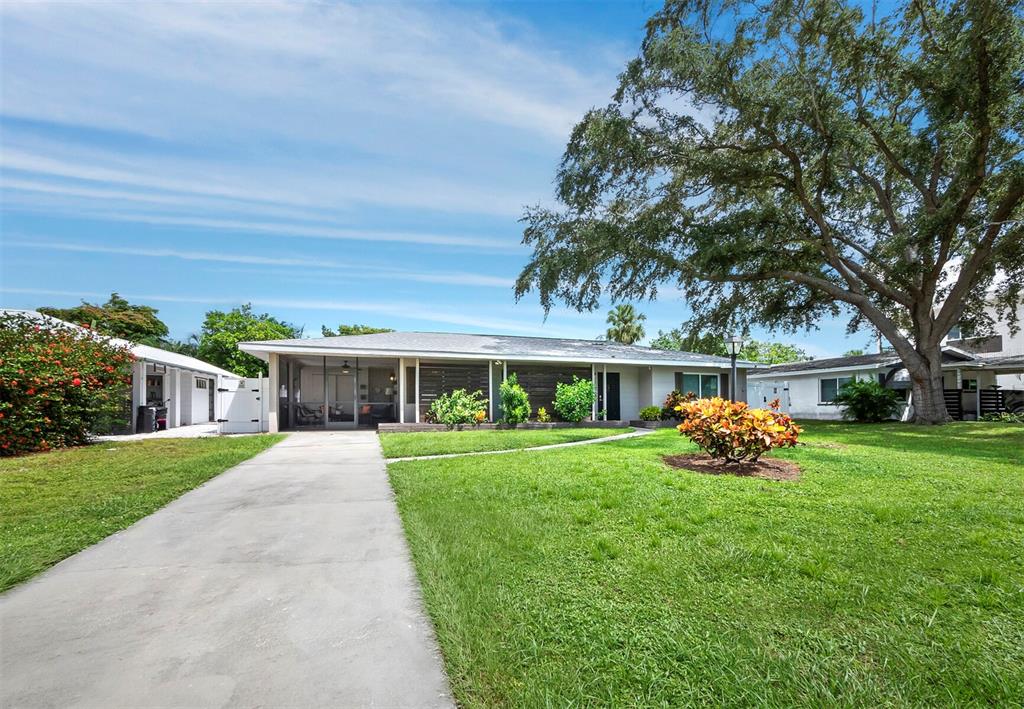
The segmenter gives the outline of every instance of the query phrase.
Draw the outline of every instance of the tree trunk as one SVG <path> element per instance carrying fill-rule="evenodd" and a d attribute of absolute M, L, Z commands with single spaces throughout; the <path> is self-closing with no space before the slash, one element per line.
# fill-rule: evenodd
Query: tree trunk
<path fill-rule="evenodd" d="M 912 423 L 934 425 L 947 423 L 952 420 L 946 408 L 943 381 L 941 348 L 934 346 L 918 353 L 924 361 L 922 365 L 908 370 L 911 379 L 913 412 Z"/>

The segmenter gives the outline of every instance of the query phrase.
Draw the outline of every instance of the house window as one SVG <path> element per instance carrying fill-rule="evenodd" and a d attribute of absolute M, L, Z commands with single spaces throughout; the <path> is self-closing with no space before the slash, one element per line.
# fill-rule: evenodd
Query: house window
<path fill-rule="evenodd" d="M 703 374 L 675 372 L 675 389 L 684 394 L 688 393 L 692 393 L 702 398 L 714 397 L 720 395 L 719 378 L 718 374 Z"/>
<path fill-rule="evenodd" d="M 962 390 L 965 391 L 976 392 L 978 389 L 978 379 L 962 379 Z"/>
<path fill-rule="evenodd" d="M 208 380 L 204 378 L 195 377 L 195 385 L 197 389 L 208 389 Z"/>
<path fill-rule="evenodd" d="M 837 377 L 835 378 L 823 378 L 819 380 L 819 403 L 824 404 L 830 404 L 834 402 L 839 391 L 847 384 L 852 381 L 852 377 Z"/>

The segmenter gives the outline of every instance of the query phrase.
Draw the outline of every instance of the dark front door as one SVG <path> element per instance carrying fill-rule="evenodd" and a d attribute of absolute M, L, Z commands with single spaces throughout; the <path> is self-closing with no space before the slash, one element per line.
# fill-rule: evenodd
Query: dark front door
<path fill-rule="evenodd" d="M 599 372 L 597 377 L 598 381 L 598 411 L 604 410 L 606 415 L 606 420 L 618 420 L 621 418 L 620 401 L 620 374 L 610 372 L 605 375 Z M 607 391 L 605 391 L 605 376 L 607 377 Z"/>
<path fill-rule="evenodd" d="M 618 420 L 621 418 L 620 405 L 620 377 L 619 373 L 607 373 L 607 397 L 606 407 L 608 420 Z"/>

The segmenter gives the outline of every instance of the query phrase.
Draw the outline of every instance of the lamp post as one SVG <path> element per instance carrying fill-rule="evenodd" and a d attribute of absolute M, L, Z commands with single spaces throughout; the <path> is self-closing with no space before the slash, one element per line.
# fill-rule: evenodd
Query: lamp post
<path fill-rule="evenodd" d="M 737 358 L 743 346 L 743 339 L 738 335 L 732 335 L 726 339 L 725 344 L 731 359 L 730 399 L 732 402 L 736 402 L 737 362 Z"/>

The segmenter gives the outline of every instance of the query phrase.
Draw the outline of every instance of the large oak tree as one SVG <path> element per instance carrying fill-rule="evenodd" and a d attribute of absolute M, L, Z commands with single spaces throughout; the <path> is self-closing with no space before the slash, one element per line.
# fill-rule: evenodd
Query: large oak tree
<path fill-rule="evenodd" d="M 918 0 L 882 4 L 884 11 L 840 0 L 778 0 L 772 4 L 731 0 L 671 0 L 649 21 L 640 56 L 626 67 L 611 105 L 590 111 L 574 129 L 558 174 L 559 209 L 533 208 L 526 213 L 525 241 L 534 250 L 516 285 L 518 296 L 536 288 L 546 308 L 559 299 L 579 309 L 597 308 L 603 293 L 618 301 L 654 297 L 665 286 L 681 289 L 694 311 L 693 325 L 720 329 L 760 324 L 791 331 L 848 311 L 852 329 L 870 323 L 892 344 L 910 374 L 917 421 L 935 423 L 948 420 L 942 394 L 940 341 L 956 322 L 984 329 L 986 300 L 1013 326 L 1024 270 L 1024 165 L 1024 24 L 1020 0 Z"/>

